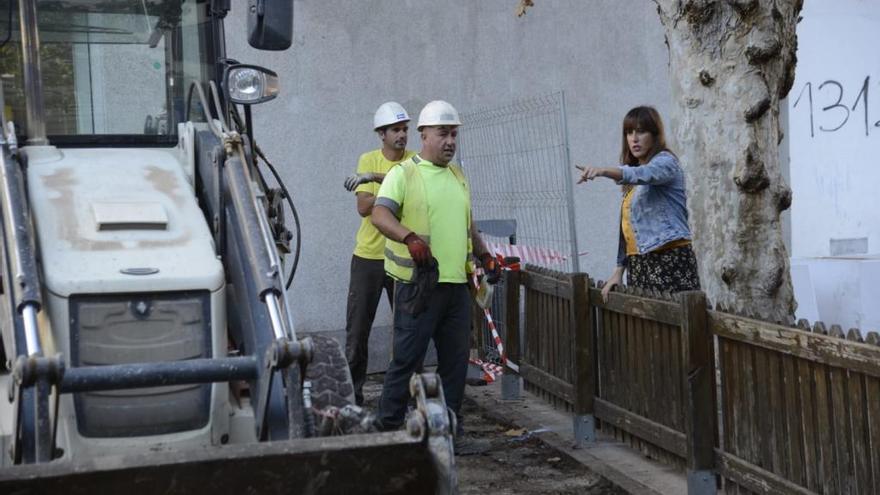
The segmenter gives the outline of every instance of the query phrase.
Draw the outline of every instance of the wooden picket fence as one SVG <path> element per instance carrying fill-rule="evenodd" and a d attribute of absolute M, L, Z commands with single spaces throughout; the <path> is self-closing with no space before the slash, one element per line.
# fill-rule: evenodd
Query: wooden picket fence
<path fill-rule="evenodd" d="M 803 321 L 793 328 L 708 308 L 702 292 L 690 292 L 673 295 L 630 289 L 612 292 L 607 303 L 602 302 L 600 290 L 583 274 L 568 274 L 530 266 L 525 271 L 505 273 L 505 306 L 507 358 L 518 364 L 526 389 L 576 415 L 590 415 L 596 419 L 600 431 L 660 461 L 693 473 L 716 473 L 725 493 L 742 494 L 871 494 L 880 492 L 880 336 L 872 331 L 863 337 L 857 328 L 848 331 L 818 323 L 811 327 Z M 519 332 L 524 332 L 521 350 Z"/>

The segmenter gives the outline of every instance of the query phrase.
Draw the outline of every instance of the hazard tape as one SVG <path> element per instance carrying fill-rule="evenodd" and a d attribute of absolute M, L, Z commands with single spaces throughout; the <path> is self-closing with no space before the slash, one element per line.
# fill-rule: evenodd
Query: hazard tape
<path fill-rule="evenodd" d="M 486 242 L 487 248 L 494 253 L 506 257 L 519 257 L 522 263 L 528 263 L 544 265 L 549 264 L 558 264 L 565 263 L 569 258 L 559 251 L 549 248 L 528 246 L 524 245 L 506 244 L 491 242 Z"/>
<path fill-rule="evenodd" d="M 502 364 L 506 363 L 506 355 L 504 349 L 503 343 L 497 330 L 489 308 L 483 308 L 484 315 L 498 351 Z M 472 279 L 475 289 L 479 290 L 479 283 L 476 271 L 472 275 Z"/>
<path fill-rule="evenodd" d="M 491 383 L 495 381 L 503 375 L 503 366 L 490 362 L 486 362 L 479 359 L 471 359 L 469 362 L 477 366 L 482 370 L 484 375 L 483 378 L 487 383 Z"/>

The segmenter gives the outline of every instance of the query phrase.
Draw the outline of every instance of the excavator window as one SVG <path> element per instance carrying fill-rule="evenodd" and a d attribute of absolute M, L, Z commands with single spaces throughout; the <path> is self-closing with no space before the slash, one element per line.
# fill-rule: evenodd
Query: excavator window
<path fill-rule="evenodd" d="M 46 129 L 51 143 L 62 146 L 65 141 L 123 144 L 128 135 L 141 142 L 176 144 L 177 124 L 186 117 L 186 100 L 190 84 L 195 81 L 207 81 L 214 68 L 207 59 L 208 27 L 207 3 L 195 0 L 119 0 L 110 2 L 94 0 L 40 0 L 37 4 L 38 27 Z M 30 97 L 22 76 L 22 38 L 19 26 L 19 0 L 0 0 L 0 78 L 5 96 L 6 117 L 15 123 L 19 134 L 24 135 L 26 127 L 25 100 Z"/>

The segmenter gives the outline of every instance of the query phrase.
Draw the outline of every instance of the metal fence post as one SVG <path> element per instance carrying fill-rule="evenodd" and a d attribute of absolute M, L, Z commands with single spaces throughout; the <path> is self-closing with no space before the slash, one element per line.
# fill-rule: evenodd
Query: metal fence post
<path fill-rule="evenodd" d="M 575 273 L 570 276 L 572 288 L 571 313 L 573 321 L 575 354 L 574 359 L 575 370 L 574 379 L 574 392 L 575 398 L 573 423 L 575 444 L 579 447 L 583 446 L 584 441 L 592 442 L 596 440 L 594 409 L 594 399 L 596 388 L 596 377 L 594 371 L 595 350 L 594 343 L 594 329 L 592 315 L 592 309 L 589 298 L 588 277 L 582 273 Z"/>
<path fill-rule="evenodd" d="M 682 336 L 682 353 L 686 367 L 686 374 L 683 378 L 686 394 L 685 415 L 685 429 L 687 445 L 687 483 L 689 495 L 717 494 L 716 476 L 714 472 L 714 448 L 716 417 L 713 391 L 714 383 L 714 344 L 707 322 L 707 306 L 705 293 L 698 291 L 681 292 Z"/>
<path fill-rule="evenodd" d="M 504 270 L 504 286 L 505 308 L 504 320 L 506 335 L 506 358 L 502 379 L 502 400 L 519 399 L 522 385 L 522 380 L 518 368 L 514 371 L 511 367 L 511 360 L 516 365 L 521 364 L 520 353 L 520 270 Z"/>

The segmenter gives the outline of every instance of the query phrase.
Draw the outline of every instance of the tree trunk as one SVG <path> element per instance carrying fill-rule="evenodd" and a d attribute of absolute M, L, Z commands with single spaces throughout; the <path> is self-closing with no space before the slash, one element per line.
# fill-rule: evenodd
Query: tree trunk
<path fill-rule="evenodd" d="M 771 321 L 792 322 L 796 305 L 790 277 L 788 253 L 783 243 L 780 213 L 790 207 L 791 191 L 782 178 L 777 147 L 783 136 L 779 126 L 779 105 L 793 85 L 796 56 L 796 26 L 803 0 L 656 0 L 669 47 L 672 90 L 677 112 L 673 119 L 674 141 L 687 175 L 689 213 L 702 285 L 711 303 L 732 311 L 752 315 Z"/>

